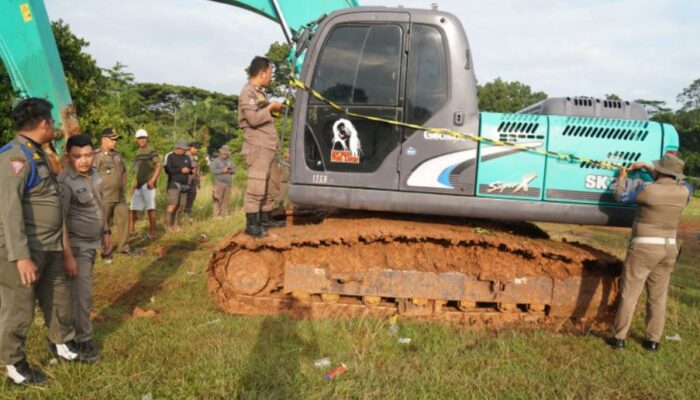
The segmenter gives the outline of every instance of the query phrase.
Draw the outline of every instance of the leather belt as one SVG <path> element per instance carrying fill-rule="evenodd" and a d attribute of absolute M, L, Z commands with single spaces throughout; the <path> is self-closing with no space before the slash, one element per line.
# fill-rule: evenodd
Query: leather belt
<path fill-rule="evenodd" d="M 662 245 L 669 244 L 676 245 L 676 238 L 650 237 L 636 237 L 632 239 L 632 243 L 645 244 L 651 244 Z"/>

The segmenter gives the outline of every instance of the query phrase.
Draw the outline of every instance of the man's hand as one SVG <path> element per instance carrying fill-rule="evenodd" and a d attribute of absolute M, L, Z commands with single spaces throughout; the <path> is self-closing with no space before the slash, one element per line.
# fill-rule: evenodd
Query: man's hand
<path fill-rule="evenodd" d="M 231 168 L 229 167 L 225 167 L 223 172 L 225 173 L 229 173 L 231 172 Z"/>
<path fill-rule="evenodd" d="M 283 106 L 281 103 L 276 102 L 272 102 L 268 105 L 268 110 L 269 108 L 270 112 L 278 112 L 282 110 Z"/>
<path fill-rule="evenodd" d="M 25 286 L 30 286 L 36 282 L 38 278 L 38 272 L 37 268 L 35 264 L 31 258 L 25 258 L 17 260 L 17 266 L 21 281 Z"/>
<path fill-rule="evenodd" d="M 629 171 L 635 171 L 643 168 L 648 170 L 646 171 L 651 172 L 649 173 L 653 172 L 653 167 L 652 167 L 648 164 L 642 161 L 638 162 L 636 162 L 630 165 L 628 168 Z"/>
<path fill-rule="evenodd" d="M 74 279 L 78 274 L 78 269 L 77 262 L 74 256 L 72 255 L 68 255 L 70 256 L 64 256 L 64 269 L 66 276 L 70 279 Z"/>
<path fill-rule="evenodd" d="M 621 181 L 627 179 L 627 169 L 624 167 L 620 167 L 619 170 L 618 181 Z"/>
<path fill-rule="evenodd" d="M 110 254 L 113 246 L 111 236 L 111 235 L 106 233 L 103 235 L 102 246 L 102 254 Z"/>
<path fill-rule="evenodd" d="M 181 170 L 182 173 L 185 174 L 189 174 L 191 170 L 187 167 L 183 167 Z"/>
<path fill-rule="evenodd" d="M 157 183 L 155 179 L 150 179 L 147 183 L 147 188 L 150 190 L 155 188 Z"/>

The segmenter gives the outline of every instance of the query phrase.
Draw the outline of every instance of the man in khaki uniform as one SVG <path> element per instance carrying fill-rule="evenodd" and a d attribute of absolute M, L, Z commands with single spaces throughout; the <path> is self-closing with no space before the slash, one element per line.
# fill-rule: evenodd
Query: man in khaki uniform
<path fill-rule="evenodd" d="M 244 200 L 244 210 L 246 214 L 246 224 L 245 233 L 254 237 L 260 237 L 266 234 L 265 228 L 283 226 L 285 222 L 272 219 L 270 213 L 273 208 L 275 200 L 279 194 L 280 182 L 280 175 L 276 153 L 278 145 L 278 136 L 274 123 L 273 113 L 281 111 L 282 104 L 274 102 L 269 102 L 263 88 L 270 85 L 273 73 L 273 66 L 271 61 L 264 57 L 255 57 L 252 61 L 248 71 L 250 76 L 239 97 L 238 110 L 239 125 L 244 131 L 244 142 L 242 150 L 242 154 L 245 158 L 248 170 L 248 180 Z"/>
<path fill-rule="evenodd" d="M 92 308 L 92 272 L 96 257 L 97 250 L 102 250 L 103 254 L 108 254 L 111 250 L 111 232 L 107 227 L 103 212 L 101 188 L 101 177 L 93 167 L 94 151 L 90 138 L 82 134 L 68 138 L 65 151 L 68 166 L 57 177 L 61 189 L 65 219 L 64 254 L 64 263 L 78 270 L 78 275 L 71 280 L 71 289 L 75 334 L 75 341 L 81 351 L 93 361 L 99 360 L 99 350 L 92 337 L 92 325 L 90 319 Z"/>
<path fill-rule="evenodd" d="M 129 213 L 125 198 L 125 192 L 127 172 L 123 158 L 116 149 L 117 141 L 121 138 L 114 128 L 107 128 L 102 131 L 101 147 L 95 151 L 94 165 L 102 179 L 103 191 L 103 209 L 109 225 L 114 227 L 113 234 L 116 251 L 122 253 L 131 253 L 127 243 L 128 235 Z"/>
<path fill-rule="evenodd" d="M 73 340 L 70 289 L 66 275 L 74 276 L 77 271 L 64 267 L 62 256 L 63 216 L 61 200 L 55 176 L 41 147 L 55 138 L 54 121 L 51 115 L 52 104 L 45 100 L 36 98 L 22 100 L 13 110 L 12 117 L 17 134 L 14 139 L 0 149 L 0 247 L 0 364 L 5 365 L 9 379 L 16 384 L 44 384 L 47 377 L 40 371 L 30 367 L 23 348 L 29 328 L 34 318 L 35 301 L 39 302 L 48 330 L 49 350 L 60 359 L 75 360 L 82 358 Z"/>
<path fill-rule="evenodd" d="M 235 167 L 229 159 L 231 152 L 227 145 L 223 145 L 219 150 L 219 155 L 211 163 L 211 169 L 214 179 L 214 188 L 212 192 L 213 218 L 217 218 L 229 215 L 229 209 L 233 174 L 235 173 Z"/>
<path fill-rule="evenodd" d="M 608 342 L 616 349 L 625 348 L 625 339 L 628 333 L 638 299 L 645 284 L 647 289 L 646 337 L 642 344 L 644 348 L 651 351 L 657 351 L 664 326 L 666 304 L 670 275 L 678 255 L 678 248 L 676 242 L 676 233 L 682 210 L 688 204 L 692 190 L 689 184 L 684 181 L 683 168 L 684 162 L 668 152 L 661 160 L 655 161 L 653 167 L 643 163 L 636 163 L 629 167 L 630 171 L 644 168 L 654 176 L 655 182 L 632 188 L 627 187 L 627 170 L 621 168 L 615 192 L 616 199 L 621 202 L 638 204 L 639 208 L 635 219 L 622 277 L 620 299 L 615 320 L 614 335 Z"/>

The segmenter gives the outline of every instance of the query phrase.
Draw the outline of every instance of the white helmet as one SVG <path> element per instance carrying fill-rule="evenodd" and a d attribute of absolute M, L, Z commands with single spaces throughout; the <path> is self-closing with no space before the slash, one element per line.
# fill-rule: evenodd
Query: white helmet
<path fill-rule="evenodd" d="M 138 129 L 135 133 L 135 138 L 147 138 L 148 136 L 148 134 L 146 130 L 144 129 Z"/>

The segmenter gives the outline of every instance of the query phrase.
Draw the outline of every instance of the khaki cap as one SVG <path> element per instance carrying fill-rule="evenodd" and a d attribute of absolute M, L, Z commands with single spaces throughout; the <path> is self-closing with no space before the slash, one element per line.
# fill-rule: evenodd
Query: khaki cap
<path fill-rule="evenodd" d="M 669 153 L 665 153 L 662 159 L 653 161 L 653 165 L 656 171 L 663 174 L 673 176 L 681 180 L 685 178 L 685 176 L 683 173 L 684 161 L 677 157 Z"/>

